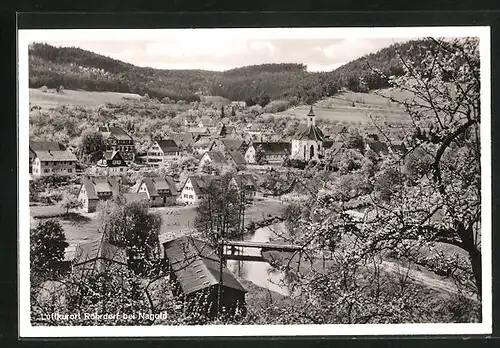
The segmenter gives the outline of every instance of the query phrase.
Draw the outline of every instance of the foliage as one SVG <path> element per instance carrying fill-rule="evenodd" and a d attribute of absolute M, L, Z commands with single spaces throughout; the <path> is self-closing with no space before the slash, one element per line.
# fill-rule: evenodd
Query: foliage
<path fill-rule="evenodd" d="M 70 194 L 65 194 L 63 198 L 60 203 L 61 208 L 66 210 L 66 214 L 68 214 L 70 209 L 77 209 L 82 207 L 83 206 L 81 201 L 74 195 Z"/>
<path fill-rule="evenodd" d="M 60 264 L 64 259 L 64 255 L 65 249 L 68 245 L 62 226 L 56 219 L 49 219 L 44 221 L 40 221 L 36 228 L 30 230 L 30 269 L 32 281 L 37 282 L 57 276 L 60 270 Z"/>
<path fill-rule="evenodd" d="M 103 153 L 106 149 L 106 141 L 103 136 L 102 133 L 96 130 L 88 130 L 81 135 L 81 137 L 78 149 L 78 154 L 83 158 L 87 158 L 89 161 L 94 163 L 101 159 Z"/>
<path fill-rule="evenodd" d="M 149 206 L 148 202 L 132 202 L 124 204 L 117 204 L 112 202 L 100 206 L 101 230 L 103 231 L 106 240 L 113 244 L 126 249 L 128 258 L 129 266 L 137 272 L 142 273 L 156 266 L 155 262 L 158 261 L 160 248 L 158 238 L 162 221 L 158 214 L 149 212 Z"/>

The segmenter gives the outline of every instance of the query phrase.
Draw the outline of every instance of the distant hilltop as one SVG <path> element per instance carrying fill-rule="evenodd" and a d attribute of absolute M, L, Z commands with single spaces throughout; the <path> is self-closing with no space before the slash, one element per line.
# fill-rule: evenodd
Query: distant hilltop
<path fill-rule="evenodd" d="M 262 100 L 292 100 L 310 104 L 324 97 L 333 95 L 343 88 L 357 92 L 388 87 L 388 81 L 372 71 L 376 68 L 388 75 L 401 75 L 403 71 L 397 53 L 418 63 L 425 51 L 431 48 L 434 43 L 430 40 L 418 40 L 399 44 L 394 44 L 375 53 L 363 56 L 330 72 L 308 72 L 306 65 L 293 63 L 265 64 L 242 67 L 221 72 L 202 70 L 171 70 L 140 67 L 75 47 L 56 47 L 43 43 L 32 43 L 29 48 L 29 83 L 31 88 L 38 88 L 42 87 L 55 88 L 62 86 L 66 89 L 131 93 L 162 99 L 166 97 L 176 101 L 183 100 L 188 102 L 200 100 L 201 95 L 216 95 L 235 101 L 244 101 L 250 106 Z"/>

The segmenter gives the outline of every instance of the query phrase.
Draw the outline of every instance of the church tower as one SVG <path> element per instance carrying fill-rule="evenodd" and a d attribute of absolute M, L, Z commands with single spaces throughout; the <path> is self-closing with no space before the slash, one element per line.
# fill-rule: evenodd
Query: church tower
<path fill-rule="evenodd" d="M 323 153 L 323 146 L 324 136 L 321 130 L 316 125 L 316 118 L 312 104 L 307 115 L 307 128 L 292 139 L 292 153 L 291 157 L 294 159 L 305 160 L 307 161 L 312 160 L 318 160 L 319 156 Z"/>

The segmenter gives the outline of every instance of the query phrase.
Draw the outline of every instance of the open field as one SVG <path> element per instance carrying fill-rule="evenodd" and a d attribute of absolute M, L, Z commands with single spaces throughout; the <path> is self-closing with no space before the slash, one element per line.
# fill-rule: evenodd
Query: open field
<path fill-rule="evenodd" d="M 93 92 L 87 91 L 65 90 L 61 93 L 58 93 L 54 90 L 49 89 L 46 93 L 39 89 L 29 89 L 29 100 L 32 106 L 39 106 L 45 109 L 52 108 L 62 105 L 80 105 L 94 107 L 104 104 L 107 102 L 115 103 L 121 101 L 125 98 L 137 99 L 141 98 L 139 95 L 135 94 L 111 92 Z"/>
<path fill-rule="evenodd" d="M 313 107 L 318 120 L 333 121 L 347 123 L 371 123 L 370 114 L 375 118 L 379 118 L 388 122 L 400 123 L 408 118 L 407 114 L 395 104 L 391 103 L 387 99 L 372 92 L 368 93 L 345 92 L 318 102 Z M 303 105 L 271 115 L 278 117 L 291 116 L 305 118 L 311 107 Z"/>

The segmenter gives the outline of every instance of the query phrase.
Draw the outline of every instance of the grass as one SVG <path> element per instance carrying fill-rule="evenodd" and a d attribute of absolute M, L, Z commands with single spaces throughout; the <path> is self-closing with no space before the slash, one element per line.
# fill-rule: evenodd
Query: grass
<path fill-rule="evenodd" d="M 383 119 L 391 123 L 398 123 L 407 119 L 408 117 L 404 110 L 403 110 L 396 105 L 391 103 L 387 99 L 376 94 L 376 92 L 365 93 L 349 92 L 345 92 L 338 95 L 324 99 L 316 103 L 314 109 L 316 116 L 318 120 L 342 122 L 347 123 L 371 123 L 370 114 L 374 117 Z M 273 115 L 277 117 L 285 116 L 287 117 L 294 116 L 300 118 L 305 118 L 311 107 L 302 105 Z M 385 94 L 390 93 L 385 90 Z"/>
<path fill-rule="evenodd" d="M 114 103 L 122 101 L 126 98 L 138 99 L 141 97 L 136 94 L 112 92 L 95 92 L 75 90 L 64 90 L 61 94 L 49 89 L 46 93 L 39 89 L 30 89 L 29 92 L 31 106 L 39 106 L 45 109 L 57 107 L 64 104 L 67 105 L 80 105 L 84 106 L 95 107 L 109 102 Z"/>

